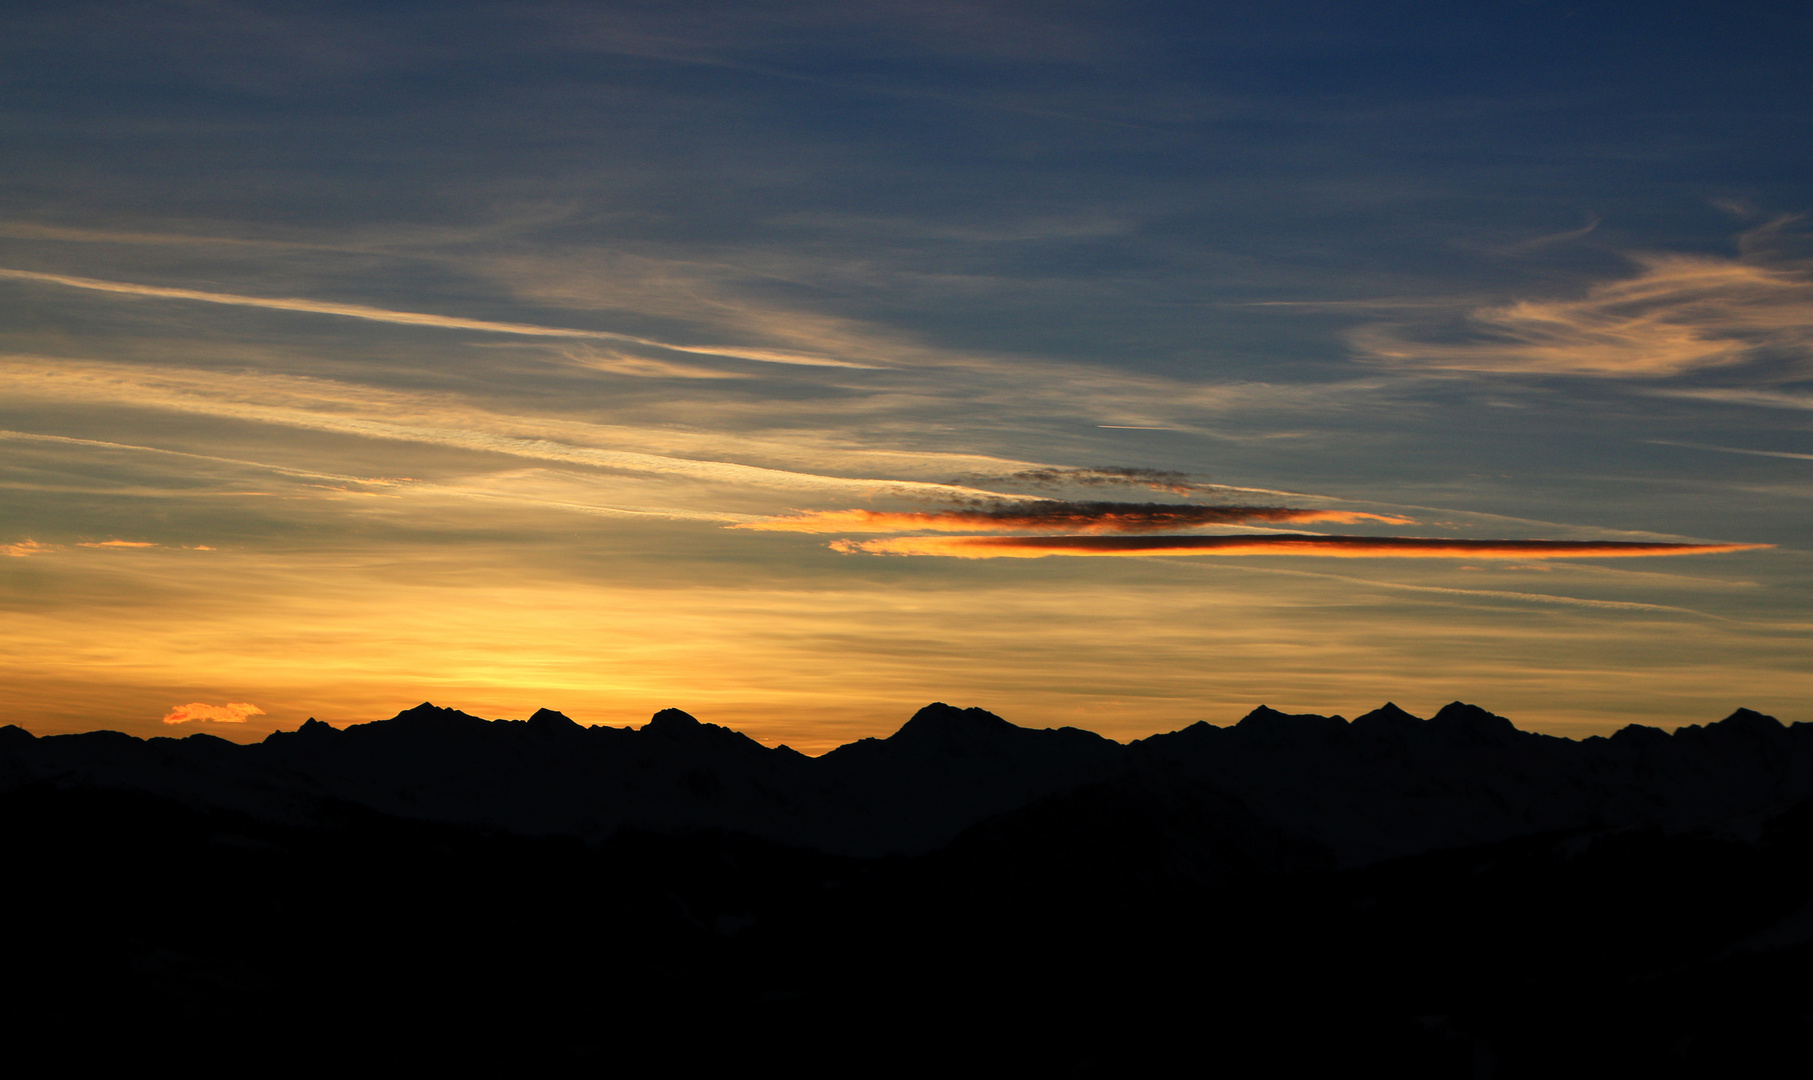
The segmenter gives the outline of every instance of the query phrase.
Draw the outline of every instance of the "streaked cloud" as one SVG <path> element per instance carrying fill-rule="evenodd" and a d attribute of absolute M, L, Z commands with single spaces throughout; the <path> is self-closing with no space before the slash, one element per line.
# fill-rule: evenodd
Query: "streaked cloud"
<path fill-rule="evenodd" d="M 411 481 L 409 477 L 363 477 L 301 469 L 249 460 L 201 454 L 135 444 L 0 429 L 0 440 L 13 440 L 149 454 L 243 467 L 307 479 L 325 480 L 343 484 L 371 486 L 388 486 Z"/>
<path fill-rule="evenodd" d="M 1614 610 L 1677 612 L 1717 619 L 1722 617 L 1680 606 L 1638 602 L 1611 600 L 1515 590 L 1449 587 L 1390 581 L 1321 572 L 1250 566 L 1231 567 L 1226 563 L 1214 568 L 1221 570 L 1234 568 L 1246 573 L 1314 578 L 1347 583 L 1371 589 L 1461 597 Z M 1205 563 L 1184 564 L 1173 563 L 1168 565 L 1204 569 Z M 1540 570 L 1552 570 L 1553 566 L 1543 565 Z"/>
<path fill-rule="evenodd" d="M 1147 468 L 1108 466 L 1064 468 L 1053 467 L 1022 470 L 1000 476 L 975 476 L 958 478 L 958 482 L 973 483 L 1011 483 L 1043 488 L 1053 488 L 1071 485 L 1085 487 L 1118 486 L 1140 487 L 1182 495 L 1215 489 L 1214 485 L 1196 482 L 1187 472 Z"/>
<path fill-rule="evenodd" d="M 1654 389 L 1646 391 L 1653 396 L 1705 401 L 1721 404 L 1800 410 L 1813 410 L 1813 393 L 1782 389 L 1748 389 L 1706 387 L 1702 388 L 1682 388 Z"/>
<path fill-rule="evenodd" d="M 343 250 L 337 246 L 271 239 L 70 227 L 16 220 L 0 221 L 0 237 L 16 239 L 60 241 L 64 242 L 129 245 L 246 247 L 260 249 Z"/>
<path fill-rule="evenodd" d="M 974 559 L 1001 558 L 1039 558 L 1054 555 L 1107 556 L 1210 555 L 1284 555 L 1363 558 L 1394 557 L 1507 559 L 1590 558 L 1707 554 L 1769 548 L 1768 544 L 1697 544 L 1590 541 L 1492 540 L 1287 534 L 1256 535 L 1128 537 L 1124 536 L 996 537 L 901 537 L 864 541 L 834 540 L 830 546 L 839 552 L 896 555 L 932 555 Z"/>
<path fill-rule="evenodd" d="M 638 377 L 700 379 L 738 379 L 747 377 L 744 373 L 721 370 L 679 363 L 638 355 L 615 349 L 568 350 L 563 355 L 577 365 L 595 370 Z"/>
<path fill-rule="evenodd" d="M 31 539 L 27 539 L 0 546 L 0 554 L 10 557 L 28 557 L 49 551 L 56 550 L 56 545 L 45 544 Z"/>
<path fill-rule="evenodd" d="M 876 365 L 790 351 L 732 346 L 674 344 L 607 331 L 552 327 L 531 324 L 472 319 L 300 298 L 271 298 L 105 280 L 0 267 L 0 277 L 123 295 L 190 301 L 335 316 L 404 325 L 539 337 L 603 339 L 686 353 L 793 365 L 871 369 Z"/>
<path fill-rule="evenodd" d="M 18 400 L 48 404 L 91 403 L 247 420 L 337 433 L 334 417 L 377 417 L 394 424 L 458 428 L 470 435 L 487 432 L 603 450 L 626 450 L 699 466 L 715 460 L 759 460 L 779 474 L 794 471 L 805 477 L 836 473 L 835 482 L 851 484 L 845 495 L 903 492 L 918 498 L 1005 497 L 1003 493 L 940 479 L 961 471 L 983 478 L 1038 464 L 980 454 L 863 446 L 832 432 L 788 430 L 780 436 L 619 422 L 603 423 L 508 411 L 500 404 L 440 393 L 387 389 L 355 383 L 271 373 L 202 371 L 191 368 L 125 364 L 0 354 L 0 389 Z M 0 429 L 0 439 L 136 452 L 258 469 L 299 478 L 378 488 L 417 483 L 417 478 L 392 475 L 358 475 L 131 443 Z M 285 410 L 277 416 L 260 411 L 269 406 Z M 646 476 L 666 475 L 661 469 L 650 469 Z M 695 479 L 705 475 L 683 465 Z M 433 438 L 408 440 L 434 445 Z"/>
<path fill-rule="evenodd" d="M 176 706 L 162 718 L 163 723 L 171 725 L 200 721 L 219 723 L 245 723 L 250 716 L 266 715 L 264 710 L 253 704 L 244 702 L 228 703 L 217 706 L 199 702 Z"/>
<path fill-rule="evenodd" d="M 0 382 L 16 395 L 41 396 L 62 401 L 102 402 L 212 416 L 350 436 L 395 440 L 544 461 L 690 479 L 742 487 L 945 499 L 964 496 L 988 498 L 999 493 L 936 483 L 832 475 L 587 445 L 588 441 L 636 439 L 640 433 L 632 429 L 504 415 L 438 395 L 397 393 L 319 379 L 257 374 L 229 375 L 183 369 L 50 361 L 40 358 L 6 357 L 0 361 Z"/>
<path fill-rule="evenodd" d="M 861 509 L 811 512 L 737 524 L 729 527 L 748 530 L 817 533 L 846 531 L 893 532 L 923 530 L 953 532 L 1024 530 L 1080 531 L 1086 533 L 1138 533 L 1204 526 L 1252 524 L 1259 522 L 1286 523 L 1324 522 L 1350 524 L 1368 521 L 1392 524 L 1411 524 L 1410 518 L 1353 511 L 1277 507 L 1156 503 L 1082 502 L 1058 500 L 1037 500 L 928 512 L 876 511 Z"/>
<path fill-rule="evenodd" d="M 1506 245 L 1501 249 L 1507 253 L 1526 253 L 1536 251 L 1559 244 L 1583 238 L 1593 232 L 1601 223 L 1601 219 L 1593 217 L 1584 225 L 1576 229 L 1546 234 Z"/>
<path fill-rule="evenodd" d="M 1665 445 L 1723 453 L 1800 460 L 1813 460 L 1813 453 L 1803 453 L 1739 448 L 1670 440 L 1651 439 L 1646 441 L 1654 445 Z"/>
<path fill-rule="evenodd" d="M 1476 371 L 1654 378 L 1745 362 L 1765 350 L 1787 351 L 1803 364 L 1813 353 L 1813 282 L 1800 270 L 1774 268 L 1746 261 L 1699 256 L 1650 254 L 1633 257 L 1641 272 L 1634 277 L 1593 286 L 1579 299 L 1529 300 L 1468 310 L 1461 326 L 1432 319 L 1374 324 L 1352 332 L 1350 340 L 1364 359 L 1398 366 Z"/>
<path fill-rule="evenodd" d="M 725 357 L 780 364 L 866 369 L 874 369 L 880 365 L 861 363 L 794 351 L 727 345 L 686 346 L 649 341 L 639 343 L 685 353 Z"/>
<path fill-rule="evenodd" d="M 603 249 L 557 248 L 480 260 L 465 269 L 491 279 L 498 290 L 535 305 L 641 320 L 654 317 L 693 327 L 698 337 L 768 343 L 758 348 L 711 346 L 720 356 L 759 352 L 851 360 L 888 373 L 862 377 L 860 394 L 840 405 L 867 418 L 884 413 L 897 420 L 923 416 L 932 408 L 958 417 L 984 410 L 994 423 L 1063 418 L 1093 431 L 1142 428 L 1187 432 L 1205 414 L 1224 415 L 1257 409 L 1316 413 L 1332 405 L 1346 409 L 1375 398 L 1402 379 L 1354 378 L 1308 383 L 1234 379 L 1179 378 L 1121 364 L 953 344 L 867 313 L 840 314 L 803 305 L 797 290 L 838 294 L 874 267 L 868 259 L 765 248 L 736 250 L 710 259 L 684 258 Z M 944 281 L 917 302 L 941 306 L 986 285 L 966 280 L 960 287 Z M 910 288 L 910 283 L 891 275 L 875 285 L 896 294 Z M 722 406 L 699 403 L 708 419 L 723 415 Z M 769 413 L 785 403 L 772 398 L 755 406 Z M 820 411 L 801 425 L 821 425 L 828 418 Z M 1078 478 L 1097 470 L 1075 469 Z"/>
<path fill-rule="evenodd" d="M 134 549 L 158 547 L 159 545 L 153 542 L 120 540 L 117 539 L 99 542 L 80 542 L 75 546 L 90 548 L 117 548 Z"/>

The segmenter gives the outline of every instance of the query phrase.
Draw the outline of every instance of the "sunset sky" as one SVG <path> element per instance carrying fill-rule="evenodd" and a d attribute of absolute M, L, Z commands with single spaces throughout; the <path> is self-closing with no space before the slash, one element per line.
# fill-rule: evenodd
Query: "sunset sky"
<path fill-rule="evenodd" d="M 915 3 L 21 3 L 0 20 L 0 718 L 42 734 L 98 728 L 253 739 L 313 716 L 338 724 L 376 720 L 424 700 L 501 718 L 555 707 L 582 723 L 639 724 L 667 705 L 809 752 L 891 730 L 928 701 L 988 708 L 1023 726 L 1075 725 L 1125 739 L 1271 707 L 1352 715 L 1391 700 L 1423 716 L 1457 697 L 1559 735 L 1712 721 L 1740 706 L 1813 721 L 1813 183 L 1813 12 L 1788 5 Z"/>

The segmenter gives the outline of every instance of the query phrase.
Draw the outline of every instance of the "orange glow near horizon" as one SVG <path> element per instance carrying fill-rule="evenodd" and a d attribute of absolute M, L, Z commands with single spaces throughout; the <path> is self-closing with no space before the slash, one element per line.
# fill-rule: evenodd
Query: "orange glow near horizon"
<path fill-rule="evenodd" d="M 1763 648 L 1744 624 L 1718 619 L 1715 597 L 1678 596 L 1708 612 L 1650 604 L 1652 572 L 1554 564 L 1567 575 L 1528 573 L 1509 558 L 1431 579 L 1440 560 L 1379 560 L 1366 576 L 1257 567 L 1235 559 L 1021 560 L 1011 566 L 947 559 L 932 578 L 898 560 L 839 560 L 817 544 L 773 547 L 774 553 L 816 561 L 811 575 L 768 562 L 759 576 L 710 578 L 625 554 L 617 580 L 583 580 L 500 546 L 450 553 L 427 547 L 349 567 L 343 555 L 150 548 L 121 559 L 73 548 L 3 562 L 34 589 L 81 603 L 13 611 L 0 631 L 0 661 L 9 671 L 4 719 L 40 735 L 109 728 L 143 736 L 201 732 L 247 742 L 314 717 L 339 726 L 382 719 L 425 700 L 492 719 L 553 707 L 583 724 L 638 725 L 665 706 L 810 754 L 893 730 L 930 701 L 985 708 L 1026 727 L 1076 726 L 1125 740 L 1206 721 L 1231 724 L 1261 702 L 1292 711 L 1353 714 L 1391 699 L 1423 716 L 1457 697 L 1483 705 L 1533 730 L 1602 734 L 1631 721 L 1665 726 L 1713 721 L 1741 704 L 1791 718 L 1806 686 L 1803 654 L 1793 642 Z M 1311 538 L 907 537 L 890 540 L 957 545 L 1298 542 Z M 740 543 L 752 534 L 651 525 L 641 527 L 651 551 L 683 534 Z M 1630 548 L 1549 543 L 1549 555 L 1629 552 Z M 259 713 L 208 715 L 255 702 Z M 1312 616 L 1317 630 L 1307 647 L 1301 625 Z M 1527 544 L 1504 553 L 1532 559 Z"/>

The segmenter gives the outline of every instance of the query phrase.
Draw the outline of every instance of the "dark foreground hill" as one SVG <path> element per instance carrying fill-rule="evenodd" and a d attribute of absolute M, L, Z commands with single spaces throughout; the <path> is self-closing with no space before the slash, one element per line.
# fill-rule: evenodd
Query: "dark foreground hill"
<path fill-rule="evenodd" d="M 894 735 L 808 758 L 666 710 L 642 729 L 583 728 L 545 709 L 527 722 L 488 721 L 427 705 L 345 731 L 314 723 L 250 747 L 201 736 L 141 741 L 111 732 L 42 738 L 0 728 L 0 826 L 8 872 L 6 1018 L 13 1045 L 55 1050 L 68 1065 L 175 1062 L 190 1070 L 290 1074 L 352 1067 L 530 1075 L 785 1069 L 793 1073 L 1103 1075 L 1288 1075 L 1376 1066 L 1407 1076 L 1772 1075 L 1813 1038 L 1813 729 L 1742 711 L 1719 723 L 1669 733 L 1639 727 L 1580 742 L 1531 734 L 1458 702 L 1425 722 L 1389 706 L 1351 721 L 1257 710 L 1234 728 L 1195 727 L 1124 746 L 1082 731 L 1021 729 L 985 712 L 930 705 Z"/>

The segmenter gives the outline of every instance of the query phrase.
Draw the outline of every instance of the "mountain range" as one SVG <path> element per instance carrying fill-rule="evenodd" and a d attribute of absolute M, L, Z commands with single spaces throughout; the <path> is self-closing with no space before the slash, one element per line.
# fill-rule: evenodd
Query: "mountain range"
<path fill-rule="evenodd" d="M 313 1071 L 338 1052 L 531 1075 L 770 1061 L 804 1072 L 921 1073 L 955 1057 L 989 1069 L 1117 1076 L 1178 1067 L 1241 1076 L 1384 1062 L 1403 1075 L 1568 1075 L 1606 1069 L 1675 1076 L 1768 1062 L 1813 1032 L 1806 972 L 1813 941 L 1813 728 L 1748 711 L 1673 732 L 1639 726 L 1580 741 L 1532 733 L 1459 701 L 1422 720 L 1390 704 L 1353 719 L 1256 709 L 1232 727 L 1202 724 L 1124 744 L 1076 728 L 1025 729 L 981 709 L 929 704 L 893 734 L 809 757 L 666 708 L 640 728 L 584 727 L 546 708 L 524 721 L 488 720 L 426 703 L 383 721 L 338 728 L 316 721 L 245 746 L 203 734 L 142 740 L 111 731 L 37 738 L 17 726 L 0 728 L 0 825 L 16 876 L 4 913 L 18 938 L 6 1012 L 31 1038 L 54 1032 L 93 1053 L 207 1058 L 172 1035 L 199 1018 L 235 1032 L 206 1044 L 220 1070 Z M 315 1038 L 278 1054 L 290 1009 L 337 1009 Z M 127 1041 L 79 1037 L 93 1023 Z"/>
<path fill-rule="evenodd" d="M 1091 785 L 1110 785 L 1162 805 L 1214 817 L 1226 828 L 1272 832 L 1310 864 L 1339 867 L 1559 830 L 1634 826 L 1739 828 L 1813 796 L 1813 723 L 1788 725 L 1743 708 L 1717 723 L 1668 731 L 1636 725 L 1583 742 L 1527 732 L 1480 708 L 1455 701 L 1424 721 L 1389 703 L 1357 718 L 1283 713 L 1261 706 L 1230 728 L 1201 723 L 1124 745 L 1079 728 L 1034 729 L 1017 726 L 981 709 L 929 704 L 887 739 L 866 738 L 812 758 L 666 708 L 640 728 L 586 727 L 544 708 L 525 721 L 489 720 L 425 703 L 384 721 L 335 728 L 317 720 L 246 746 L 205 734 L 141 740 L 110 731 L 36 739 L 15 725 L 0 729 L 0 791 L 32 785 L 136 790 L 289 823 L 310 823 L 346 804 L 412 820 L 478 825 L 525 836 L 568 836 L 598 842 L 626 827 L 659 833 L 720 829 L 832 854 L 865 857 L 926 854 L 982 822 Z"/>

